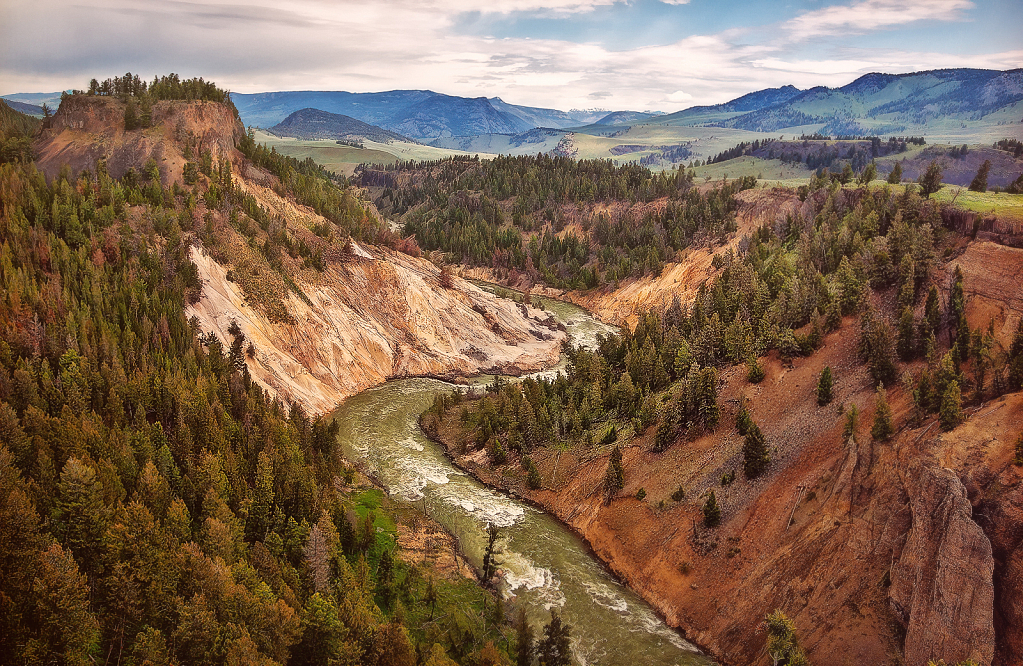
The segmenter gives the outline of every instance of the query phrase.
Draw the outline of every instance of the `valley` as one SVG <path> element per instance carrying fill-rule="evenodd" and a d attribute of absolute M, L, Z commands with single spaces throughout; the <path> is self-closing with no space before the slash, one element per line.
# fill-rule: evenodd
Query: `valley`
<path fill-rule="evenodd" d="M 230 93 L 207 80 L 124 75 L 56 96 L 19 94 L 0 106 L 0 521 L 0 663 L 61 663 L 451 666 L 807 663 L 1008 666 L 1022 659 L 1023 495 L 1023 174 L 1021 71 L 955 69 L 895 75 L 867 74 L 840 88 L 781 86 L 674 113 L 541 108 L 426 91 Z"/>

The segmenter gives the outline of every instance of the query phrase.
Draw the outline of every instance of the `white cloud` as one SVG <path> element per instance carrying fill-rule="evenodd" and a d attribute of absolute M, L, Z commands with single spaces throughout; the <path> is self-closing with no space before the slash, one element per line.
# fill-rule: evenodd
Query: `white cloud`
<path fill-rule="evenodd" d="M 851 32 L 859 33 L 894 27 L 924 20 L 957 21 L 963 19 L 963 12 L 973 7 L 974 3 L 969 0 L 865 0 L 854 4 L 832 6 L 804 13 L 782 24 L 782 30 L 797 38 L 807 38 Z"/>
<path fill-rule="evenodd" d="M 1023 59 L 1020 50 L 969 56 L 876 49 L 827 48 L 816 59 L 792 47 L 788 37 L 757 44 L 742 44 L 745 33 L 734 29 L 713 35 L 695 35 L 670 44 L 623 50 L 556 39 L 490 38 L 453 34 L 453 15 L 470 0 L 290 0 L 222 0 L 217 5 L 179 1 L 139 4 L 131 0 L 93 0 L 86 6 L 67 0 L 24 1 L 4 7 L 6 21 L 0 22 L 0 93 L 82 88 L 92 76 L 102 78 L 130 70 L 146 76 L 174 71 L 186 76 L 202 75 L 238 92 L 308 89 L 366 91 L 417 88 L 464 96 L 501 96 L 506 102 L 559 108 L 590 107 L 597 98 L 603 108 L 675 110 L 686 106 L 719 103 L 754 90 L 791 84 L 803 88 L 819 85 L 842 85 L 869 71 L 903 72 L 927 68 L 964 66 L 1006 69 L 1019 66 Z M 862 7 L 889 3 L 870 0 L 845 7 L 816 10 L 791 20 L 785 26 L 813 17 L 816 28 L 854 25 L 867 29 Z M 901 7 L 914 16 L 926 5 L 939 16 L 966 6 L 963 0 L 906 0 Z M 562 0 L 544 7 L 591 7 L 606 0 Z M 539 0 L 511 0 L 504 8 L 540 5 Z M 873 18 L 877 26 L 894 19 Z"/>

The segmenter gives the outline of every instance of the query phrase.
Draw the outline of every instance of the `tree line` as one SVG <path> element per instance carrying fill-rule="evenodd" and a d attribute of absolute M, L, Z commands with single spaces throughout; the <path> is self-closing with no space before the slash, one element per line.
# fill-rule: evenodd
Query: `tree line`
<path fill-rule="evenodd" d="M 229 92 L 218 87 L 214 82 L 204 80 L 201 76 L 183 80 L 177 73 L 162 76 L 156 75 L 150 83 L 136 75 L 129 72 L 122 76 L 116 76 L 106 79 L 101 82 L 94 78 L 90 80 L 88 88 L 84 90 L 75 90 L 71 93 L 92 96 L 146 97 L 157 100 L 209 101 L 232 105 Z"/>

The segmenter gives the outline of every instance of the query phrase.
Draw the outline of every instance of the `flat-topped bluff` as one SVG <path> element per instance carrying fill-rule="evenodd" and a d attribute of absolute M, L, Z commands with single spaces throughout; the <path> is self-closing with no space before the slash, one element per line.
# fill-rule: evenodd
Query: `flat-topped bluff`
<path fill-rule="evenodd" d="M 65 98 L 55 114 L 44 126 L 33 145 L 38 167 L 52 179 L 65 165 L 74 173 L 95 168 L 97 160 L 104 159 L 110 175 L 120 179 L 129 168 L 140 170 L 149 158 L 156 160 L 164 186 L 182 180 L 184 165 L 191 159 L 196 160 L 207 150 L 213 159 L 240 155 L 234 152 L 245 130 L 230 105 L 207 101 L 160 100 L 153 103 L 151 113 L 151 127 L 125 130 L 126 103 L 118 98 L 72 95 Z"/>
<path fill-rule="evenodd" d="M 186 314 L 225 348 L 244 345 L 243 360 L 252 378 L 269 392 L 318 414 L 330 410 L 346 397 L 392 378 L 416 376 L 466 377 L 484 372 L 524 373 L 556 363 L 565 334 L 549 323 L 546 314 L 496 297 L 440 269 L 406 244 L 409 255 L 394 249 L 403 244 L 344 183 L 334 183 L 316 165 L 302 164 L 258 148 L 247 138 L 231 105 L 207 101 L 157 101 L 151 105 L 151 127 L 125 130 L 126 103 L 117 97 L 68 96 L 33 143 L 40 168 L 51 178 L 66 167 L 74 173 L 101 168 L 118 177 L 134 170 L 141 181 L 156 167 L 161 182 L 185 200 L 185 210 L 174 215 L 191 244 L 190 255 L 202 287 L 192 298 Z"/>

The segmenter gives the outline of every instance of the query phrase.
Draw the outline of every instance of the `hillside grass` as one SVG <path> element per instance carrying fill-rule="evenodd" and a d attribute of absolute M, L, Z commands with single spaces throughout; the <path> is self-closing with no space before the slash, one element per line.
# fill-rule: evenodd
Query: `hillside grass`
<path fill-rule="evenodd" d="M 398 158 L 392 153 L 370 148 L 360 148 L 338 144 L 333 140 L 304 140 L 278 137 L 256 129 L 255 140 L 277 150 L 281 154 L 301 160 L 311 158 L 318 164 L 335 173 L 351 175 L 358 164 L 364 163 L 393 164 Z"/>
<path fill-rule="evenodd" d="M 469 152 L 405 142 L 382 143 L 368 140 L 363 141 L 363 148 L 338 144 L 332 139 L 304 140 L 287 137 L 279 137 L 260 130 L 254 130 L 255 142 L 276 149 L 279 153 L 301 160 L 309 158 L 329 171 L 351 177 L 359 163 L 392 165 L 399 160 L 413 160 L 418 161 L 442 159 L 456 155 L 477 154 L 482 158 L 492 158 L 492 154 Z"/>
<path fill-rule="evenodd" d="M 693 168 L 698 179 L 709 177 L 713 180 L 718 180 L 726 177 L 730 180 L 746 176 L 752 176 L 765 181 L 782 181 L 787 184 L 793 183 L 802 184 L 809 181 L 814 172 L 801 163 L 787 163 L 777 159 L 770 160 L 748 156 L 744 156 L 717 163 Z"/>
<path fill-rule="evenodd" d="M 945 186 L 932 196 L 936 201 L 950 202 L 954 199 L 957 206 L 986 215 L 992 214 L 1003 219 L 1013 219 L 1023 222 L 1023 194 L 1015 194 L 987 192 L 972 192 L 964 188 L 953 186 Z"/>

